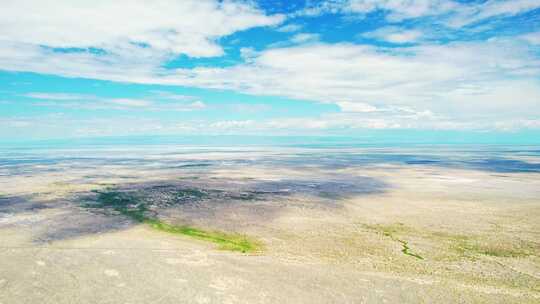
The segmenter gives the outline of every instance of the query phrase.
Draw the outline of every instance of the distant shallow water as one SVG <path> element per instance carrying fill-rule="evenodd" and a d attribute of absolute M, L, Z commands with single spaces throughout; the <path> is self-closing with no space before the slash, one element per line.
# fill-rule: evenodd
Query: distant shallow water
<path fill-rule="evenodd" d="M 129 146 L 113 143 L 97 145 L 87 145 L 77 146 L 74 142 L 72 147 L 59 147 L 27 146 L 0 150 L 0 175 L 5 176 L 52 170 L 58 165 L 79 167 L 99 165 L 125 165 L 195 169 L 227 165 L 248 165 L 252 163 L 272 164 L 273 162 L 295 166 L 312 165 L 329 168 L 345 168 L 353 166 L 366 166 L 388 164 L 395 164 L 407 166 L 434 166 L 504 173 L 540 173 L 540 148 L 535 146 L 515 146 L 491 145 L 466 146 L 455 145 L 412 146 L 408 145 L 391 147 L 385 145 L 359 148 L 329 148 L 328 144 L 310 147 L 256 146 L 238 147 L 177 145 L 179 144 L 162 145 L 137 145 Z M 220 157 L 196 158 L 201 155 Z"/>

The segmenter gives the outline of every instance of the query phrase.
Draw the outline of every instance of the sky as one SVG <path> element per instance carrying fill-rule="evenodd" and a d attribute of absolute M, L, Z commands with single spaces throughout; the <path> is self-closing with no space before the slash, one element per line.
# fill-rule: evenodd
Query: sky
<path fill-rule="evenodd" d="M 364 134 L 450 134 L 505 134 L 510 137 L 517 134 L 540 138 L 540 0 L 488 1 L 414 0 L 323 0 L 319 1 L 165 0 L 148 1 L 126 0 L 107 1 L 59 0 L 2 0 L 0 12 L 0 140 L 70 138 L 112 136 L 167 135 L 360 136 Z"/>

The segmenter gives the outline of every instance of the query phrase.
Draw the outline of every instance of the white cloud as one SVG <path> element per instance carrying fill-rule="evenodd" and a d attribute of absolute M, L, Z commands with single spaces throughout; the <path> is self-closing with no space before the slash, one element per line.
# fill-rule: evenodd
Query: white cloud
<path fill-rule="evenodd" d="M 276 95 L 322 102 L 335 103 L 346 101 L 364 103 L 379 108 L 402 106 L 452 115 L 456 120 L 481 115 L 495 119 L 504 116 L 524 117 L 528 115 L 540 115 L 538 103 L 540 99 L 540 61 L 531 51 L 527 44 L 516 40 L 494 40 L 484 42 L 464 42 L 441 45 L 436 44 L 386 49 L 366 45 L 344 44 L 314 44 L 270 49 L 259 52 L 247 63 L 225 68 L 203 68 L 166 70 L 151 64 L 126 62 L 109 57 L 105 60 L 100 56 L 92 54 L 52 54 L 33 47 L 13 50 L 13 55 L 5 55 L 5 45 L 0 45 L 0 68 L 129 82 L 192 86 L 209 88 L 228 89 L 259 95 Z"/>
<path fill-rule="evenodd" d="M 67 100 L 88 99 L 94 99 L 95 97 L 96 96 L 79 94 L 65 93 L 55 93 L 35 92 L 31 92 L 33 93 L 28 93 L 23 95 L 23 96 L 35 99 L 52 100 Z"/>
<path fill-rule="evenodd" d="M 319 40 L 320 36 L 318 34 L 310 33 L 298 33 L 291 38 L 290 41 L 294 43 L 299 44 L 311 42 L 315 42 Z"/>
<path fill-rule="evenodd" d="M 201 101 L 196 101 L 194 102 L 189 104 L 187 108 L 192 109 L 202 109 L 206 108 L 206 104 Z"/>
<path fill-rule="evenodd" d="M 220 121 L 213 123 L 210 124 L 208 129 L 206 130 L 211 132 L 216 130 L 225 131 L 233 129 L 238 131 L 247 128 L 249 128 L 256 124 L 253 120 L 228 120 L 226 121 Z"/>
<path fill-rule="evenodd" d="M 140 5 L 134 2 L 126 12 L 118 13 L 116 6 L 123 2 L 99 2 L 87 9 L 99 15 L 99 24 L 85 19 L 75 8 L 84 2 L 57 2 L 53 5 L 36 2 L 24 13 L 25 2 L 5 2 L 0 13 L 0 70 L 27 71 L 71 77 L 82 77 L 125 82 L 191 86 L 234 90 L 251 94 L 274 95 L 336 104 L 350 116 L 333 116 L 348 123 L 342 127 L 354 125 L 358 118 L 350 113 L 372 115 L 362 119 L 362 126 L 383 126 L 385 119 L 374 114 L 387 115 L 388 126 L 407 126 L 414 119 L 445 116 L 445 122 L 437 125 L 474 126 L 467 122 L 473 119 L 495 121 L 506 119 L 529 120 L 540 114 L 540 61 L 526 41 L 536 44 L 538 33 L 527 34 L 518 39 L 492 39 L 488 41 L 426 44 L 409 47 L 386 48 L 348 43 L 328 44 L 317 42 L 317 33 L 297 33 L 291 40 L 299 45 L 272 48 L 260 51 L 248 48 L 241 49 L 245 63 L 223 68 L 204 67 L 170 70 L 161 67 L 171 53 L 182 53 L 192 56 L 213 56 L 221 54 L 221 47 L 215 42 L 217 38 L 252 26 L 277 25 L 283 18 L 279 16 L 267 16 L 250 6 L 226 1 L 221 4 L 211 1 L 154 2 L 148 6 L 148 21 L 133 17 Z M 392 20 L 447 13 L 456 19 L 458 14 L 448 9 L 458 4 L 448 1 L 354 1 L 335 1 L 317 8 L 363 13 L 379 10 L 386 10 Z M 155 97 L 179 101 L 175 104 L 147 98 L 121 101 L 96 99 L 93 105 L 85 103 L 86 107 L 146 108 L 157 110 L 191 111 L 207 107 L 202 101 L 168 93 L 162 93 Z M 469 5 L 454 24 L 468 24 L 478 19 L 469 12 L 476 10 L 481 18 L 517 14 L 536 7 L 534 2 L 518 1 L 503 6 L 489 0 L 483 4 Z M 414 41 L 421 38 L 419 32 L 403 31 L 396 28 L 384 28 L 369 34 L 379 39 L 397 43 Z M 32 93 L 48 102 L 41 105 L 68 106 L 71 96 L 67 94 Z M 107 50 L 103 53 L 91 50 L 72 52 L 56 52 L 49 47 L 68 47 L 85 48 L 90 47 Z M 328 119 L 308 124 L 318 129 L 337 124 Z M 50 13 L 30 35 L 40 19 L 38 9 Z M 132 23 L 124 27 L 121 22 L 132 16 Z M 120 14 L 119 20 L 106 21 L 116 14 Z M 177 20 L 179 15 L 187 15 L 187 20 Z M 81 106 L 81 102 L 72 102 L 70 106 Z M 92 99 L 87 96 L 74 96 L 80 99 Z"/>
<path fill-rule="evenodd" d="M 254 48 L 244 47 L 242 48 L 240 48 L 240 55 L 244 60 L 244 61 L 248 62 L 250 61 L 257 56 L 257 52 Z"/>
<path fill-rule="evenodd" d="M 429 110 L 418 110 L 404 106 L 395 106 L 377 107 L 367 104 L 359 102 L 337 102 L 337 104 L 340 108 L 342 113 L 338 114 L 333 114 L 334 116 L 349 117 L 382 121 L 392 121 L 405 119 L 409 121 L 422 119 L 433 120 L 443 119 L 445 117 L 435 114 Z M 341 117 L 340 121 L 344 121 Z"/>
<path fill-rule="evenodd" d="M 445 0 L 333 0 L 329 1 L 318 1 L 302 10 L 299 14 L 311 16 L 327 13 L 365 14 L 380 10 L 387 12 L 387 19 L 390 21 L 400 21 L 406 19 L 416 18 L 424 16 L 441 14 L 446 13 L 458 6 L 456 2 Z"/>
<path fill-rule="evenodd" d="M 220 37 L 253 27 L 277 25 L 285 18 L 279 15 L 269 16 L 245 2 L 235 1 L 193 0 L 171 1 L 162 0 L 156 1 L 119 0 L 115 1 L 97 0 L 93 2 L 61 0 L 50 2 L 35 0 L 7 0 L 2 2 L 0 13 L 0 41 L 8 42 L 16 46 L 29 47 L 45 46 L 53 48 L 78 48 L 82 49 L 93 48 L 121 56 L 136 56 L 146 60 L 159 59 L 172 54 L 185 54 L 192 57 L 222 56 L 223 50 L 215 41 Z"/>
<path fill-rule="evenodd" d="M 55 93 L 33 92 L 22 95 L 39 101 L 32 103 L 37 106 L 73 108 L 78 109 L 112 109 L 116 110 L 137 109 L 142 109 L 146 111 L 188 111 L 201 110 L 206 108 L 206 104 L 194 96 L 180 95 L 164 91 L 154 91 L 154 96 L 151 97 L 152 100 L 147 99 L 125 98 L 104 98 L 93 95 L 89 95 L 65 93 Z"/>
<path fill-rule="evenodd" d="M 483 20 L 494 17 L 505 17 L 517 15 L 535 9 L 540 8 L 540 1 L 536 0 L 512 0 L 504 1 L 490 0 L 483 3 L 470 5 L 461 5 L 457 13 L 453 14 L 446 24 L 453 27 L 460 27 Z"/>
<path fill-rule="evenodd" d="M 358 134 L 357 130 L 378 129 L 471 130 L 479 131 L 496 130 L 504 132 L 527 129 L 540 129 L 540 119 L 507 119 L 495 121 L 486 119 L 482 120 L 455 121 L 444 118 L 422 117 L 415 114 L 402 114 L 393 116 L 383 115 L 371 115 L 377 113 L 339 113 L 323 115 L 319 117 L 279 118 L 264 120 L 223 120 L 214 122 L 191 120 L 167 120 L 136 116 L 118 116 L 113 120 L 106 118 L 75 118 L 65 114 L 59 113 L 36 117 L 6 117 L 0 118 L 0 138 L 39 138 L 100 136 L 145 135 L 151 134 L 172 135 L 231 134 L 258 135 L 262 134 L 285 135 L 289 134 L 320 135 L 326 134 L 349 135 Z"/>
<path fill-rule="evenodd" d="M 513 131 L 523 129 L 540 129 L 540 120 L 536 119 L 515 119 L 496 121 L 483 120 L 457 121 L 440 118 L 426 118 L 414 115 L 393 116 L 377 116 L 371 117 L 362 115 L 347 113 L 337 114 L 324 115 L 316 119 L 310 118 L 283 118 L 260 122 L 249 121 L 249 128 L 229 128 L 228 131 L 234 131 L 238 134 L 242 134 L 248 132 L 255 134 L 266 131 L 271 131 L 274 133 L 284 132 L 300 134 L 329 134 L 354 134 L 354 131 L 368 129 L 404 129 L 427 130 L 463 130 L 486 131 L 490 130 L 507 131 Z"/>
<path fill-rule="evenodd" d="M 371 105 L 387 107 L 394 105 L 412 106 L 438 112 L 449 112 L 468 116 L 479 111 L 487 115 L 496 115 L 503 109 L 522 114 L 540 111 L 538 104 L 540 93 L 540 84 L 537 77 L 540 73 L 540 61 L 524 46 L 517 43 L 505 41 L 494 41 L 485 43 L 457 43 L 446 45 L 427 45 L 386 50 L 368 46 L 347 44 L 330 45 L 322 44 L 273 49 L 262 52 L 252 63 L 223 69 L 197 69 L 189 71 L 179 70 L 175 76 L 193 85 L 221 88 L 230 88 L 254 94 L 270 94 L 326 102 L 360 101 Z"/>
<path fill-rule="evenodd" d="M 337 102 L 337 104 L 343 112 L 374 112 L 379 111 L 379 109 L 371 105 L 363 103 L 357 102 Z"/>
<path fill-rule="evenodd" d="M 288 33 L 293 32 L 299 31 L 302 27 L 303 26 L 299 24 L 295 24 L 291 23 L 286 25 L 285 25 L 278 28 L 277 27 L 277 31 L 282 32 Z"/>
<path fill-rule="evenodd" d="M 540 32 L 532 32 L 534 33 L 530 33 L 520 36 L 521 39 L 523 39 L 531 44 L 536 45 L 540 45 Z"/>
<path fill-rule="evenodd" d="M 384 41 L 398 44 L 407 43 L 417 42 L 421 38 L 423 34 L 420 30 L 408 30 L 397 27 L 383 27 L 371 32 L 366 33 L 361 36 L 368 38 L 373 38 Z"/>
<path fill-rule="evenodd" d="M 135 107 L 147 107 L 153 104 L 149 101 L 145 100 L 134 99 L 122 98 L 118 98 L 116 99 L 109 99 L 108 102 L 113 104 L 117 104 L 122 106 Z"/>
<path fill-rule="evenodd" d="M 540 8 L 540 1 L 536 0 L 489 0 L 485 2 L 475 2 L 467 3 L 459 1 L 443 0 L 329 0 L 327 1 L 315 1 L 304 9 L 296 14 L 301 15 L 315 16 L 327 13 L 338 13 L 364 15 L 376 11 L 384 11 L 386 14 L 386 19 L 391 22 L 397 22 L 408 19 L 432 16 L 436 16 L 441 22 L 452 27 L 461 27 L 482 20 L 494 17 L 504 17 L 517 15 L 535 9 Z"/>
<path fill-rule="evenodd" d="M 199 98 L 198 97 L 189 95 L 177 94 L 171 92 L 158 90 L 155 90 L 150 92 L 154 94 L 155 98 L 168 100 L 179 101 L 195 101 Z"/>
<path fill-rule="evenodd" d="M 380 1 L 376 0 L 349 0 L 344 8 L 345 11 L 355 13 L 366 13 L 378 10 L 383 10 L 388 12 L 387 19 L 390 21 L 397 21 L 431 15 L 436 15 L 446 13 L 453 9 L 457 6 L 455 2 L 446 0 L 384 0 Z"/>

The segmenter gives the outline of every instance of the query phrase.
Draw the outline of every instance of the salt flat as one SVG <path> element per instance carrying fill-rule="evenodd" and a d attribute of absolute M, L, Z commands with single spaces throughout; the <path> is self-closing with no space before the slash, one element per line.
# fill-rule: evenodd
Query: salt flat
<path fill-rule="evenodd" d="M 51 152 L 46 156 L 28 151 L 2 156 L 0 171 L 0 303 L 371 303 L 483 303 L 537 303 L 540 299 L 540 156 L 533 150 L 510 152 L 504 149 L 402 149 L 392 148 L 310 149 L 258 148 L 113 150 L 67 150 Z M 154 229 L 150 223 L 132 216 L 136 207 L 145 217 L 175 227 L 192 227 L 204 232 L 244 236 L 260 245 L 256 250 L 245 252 L 222 250 L 214 240 Z M 138 203 L 124 205 L 96 204 L 104 193 L 121 193 Z"/>

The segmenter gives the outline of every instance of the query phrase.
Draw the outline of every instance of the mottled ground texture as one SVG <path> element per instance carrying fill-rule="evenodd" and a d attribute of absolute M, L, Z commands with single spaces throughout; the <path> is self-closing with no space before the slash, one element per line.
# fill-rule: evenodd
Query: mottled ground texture
<path fill-rule="evenodd" d="M 10 151 L 0 154 L 0 303 L 405 303 L 540 303 L 540 155 L 538 149 L 489 147 L 476 148 L 352 149 L 327 150 L 282 148 L 198 149 L 153 147 L 144 149 L 104 150 Z"/>

